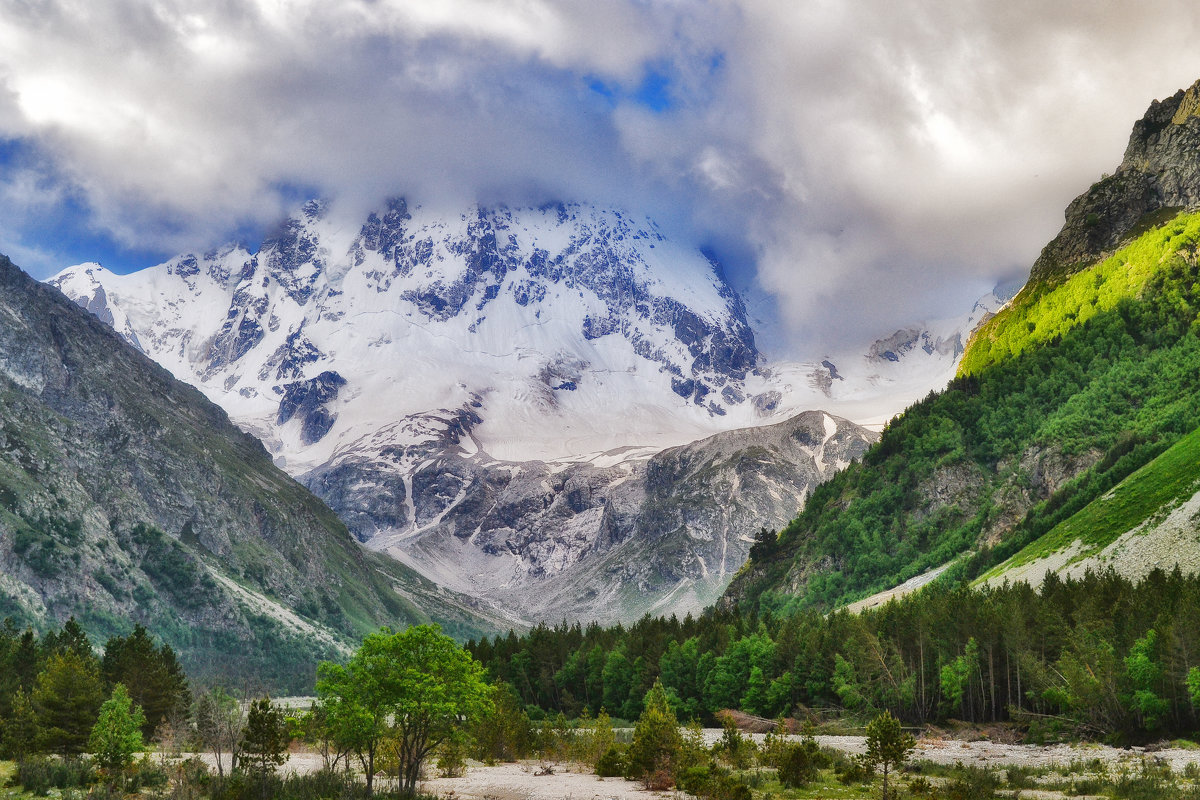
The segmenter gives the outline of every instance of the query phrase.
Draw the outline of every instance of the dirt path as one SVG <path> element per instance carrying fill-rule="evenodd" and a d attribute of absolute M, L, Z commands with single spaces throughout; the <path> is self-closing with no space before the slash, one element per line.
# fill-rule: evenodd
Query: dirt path
<path fill-rule="evenodd" d="M 537 761 L 491 766 L 470 766 L 462 777 L 429 779 L 421 784 L 421 790 L 436 795 L 444 800 L 452 798 L 468 798 L 494 800 L 660 800 L 687 796 L 671 792 L 653 792 L 642 789 L 640 784 L 618 778 L 599 779 L 589 771 L 570 771 L 570 765 L 553 764 L 553 774 L 537 775 L 542 765 Z"/>

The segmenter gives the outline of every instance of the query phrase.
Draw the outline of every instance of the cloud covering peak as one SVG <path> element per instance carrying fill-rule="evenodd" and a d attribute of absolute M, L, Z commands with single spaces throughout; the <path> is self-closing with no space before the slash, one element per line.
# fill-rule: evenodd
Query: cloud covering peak
<path fill-rule="evenodd" d="M 717 251 L 740 286 L 777 300 L 786 340 L 799 351 L 882 332 L 917 318 L 953 315 L 997 280 L 1023 270 L 1057 229 L 1065 203 L 1118 160 L 1131 124 L 1150 102 L 1200 78 L 1199 13 L 1186 1 L 1127 4 L 1012 2 L 799 3 L 765 0 L 648 3 L 632 0 L 592 3 L 540 0 L 325 0 L 0 1 L 0 248 L 43 275 L 82 257 L 90 235 L 140 253 L 202 248 L 268 225 L 309 195 L 324 195 L 351 215 L 399 192 L 422 204 L 581 202 L 615 204 L 653 215 L 681 235 Z"/>

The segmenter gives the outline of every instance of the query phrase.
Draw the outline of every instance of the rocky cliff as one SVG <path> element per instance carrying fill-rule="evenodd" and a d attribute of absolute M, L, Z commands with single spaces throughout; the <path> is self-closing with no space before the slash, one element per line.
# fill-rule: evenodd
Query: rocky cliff
<path fill-rule="evenodd" d="M 1046 281 L 1055 282 L 1113 250 L 1122 242 L 1183 210 L 1200 207 L 1200 80 L 1163 101 L 1154 100 L 1143 117 L 1134 124 L 1122 161 L 1111 175 L 1106 175 L 1073 201 L 1066 210 L 1064 228 L 1044 249 L 1033 266 L 1028 286 L 1030 291 Z"/>
<path fill-rule="evenodd" d="M 714 601 L 743 562 L 760 528 L 777 529 L 794 516 L 814 487 L 860 456 L 878 435 L 825 412 L 806 412 L 782 423 L 728 432 L 660 452 L 631 448 L 574 461 L 509 463 L 478 455 L 434 453 L 408 478 L 370 471 L 369 464 L 320 470 L 305 479 L 344 508 L 364 508 L 346 515 L 372 548 L 379 548 L 453 590 L 487 599 L 526 623 L 567 619 L 607 623 L 628 622 L 648 612 L 673 613 L 697 612 Z M 384 507 L 403 510 L 391 530 L 376 530 L 379 515 L 367 512 L 381 497 Z M 469 431 L 469 413 L 445 420 L 446 435 L 453 438 Z"/>

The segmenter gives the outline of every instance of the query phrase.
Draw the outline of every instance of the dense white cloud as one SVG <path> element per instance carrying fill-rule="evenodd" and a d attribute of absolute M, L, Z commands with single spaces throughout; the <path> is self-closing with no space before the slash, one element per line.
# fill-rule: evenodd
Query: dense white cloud
<path fill-rule="evenodd" d="M 737 277 L 777 296 L 797 350 L 826 345 L 828 339 L 879 334 L 912 319 L 953 313 L 996 280 L 1024 269 L 1058 227 L 1065 202 L 1118 160 L 1131 124 L 1150 102 L 1200 78 L 1200 13 L 1188 2 L 883 1 L 862 3 L 779 0 L 684 2 L 506 0 L 256 0 L 107 0 L 0 0 L 0 136 L 36 149 L 61 187 L 15 174 L 0 177 L 0 250 L 29 253 L 47 268 L 27 212 L 57 191 L 85 199 L 91 225 L 130 245 L 170 250 L 214 244 L 247 225 L 267 225 L 309 190 L 333 197 L 349 213 L 399 191 L 425 204 L 569 199 L 613 202 L 647 211 L 726 254 Z M 648 76 L 666 84 L 657 97 Z"/>

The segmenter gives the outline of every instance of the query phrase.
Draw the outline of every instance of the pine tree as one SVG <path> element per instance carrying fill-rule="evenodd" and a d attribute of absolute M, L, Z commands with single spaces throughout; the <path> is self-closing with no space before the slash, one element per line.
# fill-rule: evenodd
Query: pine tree
<path fill-rule="evenodd" d="M 94 658 L 86 660 L 72 649 L 50 656 L 44 671 L 38 675 L 32 696 L 47 750 L 65 755 L 75 755 L 83 752 L 104 700 L 102 684 Z"/>
<path fill-rule="evenodd" d="M 42 738 L 37 715 L 29 695 L 22 690 L 18 690 L 12 700 L 10 713 L 4 721 L 1 755 L 5 758 L 20 762 L 30 755 L 39 752 Z"/>
<path fill-rule="evenodd" d="M 264 697 L 251 704 L 241 742 L 241 752 L 239 760 L 239 767 L 255 777 L 263 778 L 274 773 L 275 769 L 285 763 L 287 759 L 286 751 L 289 743 L 283 712 L 271 704 L 269 697 Z"/>
<path fill-rule="evenodd" d="M 143 708 L 146 721 L 142 730 L 144 737 L 150 738 L 163 720 L 175 710 L 189 705 L 190 695 L 186 678 L 172 649 L 167 645 L 156 647 L 152 638 L 144 627 L 138 624 L 128 637 L 111 637 L 106 644 L 101 669 L 105 681 L 111 684 L 121 683 L 125 685 L 133 702 Z"/>
<path fill-rule="evenodd" d="M 883 787 L 882 799 L 887 800 L 890 796 L 888 782 L 890 769 L 899 767 L 905 760 L 915 745 L 915 740 L 911 735 L 904 733 L 899 722 L 886 710 L 868 725 L 866 742 L 867 748 L 865 758 L 868 763 L 882 768 Z"/>
<path fill-rule="evenodd" d="M 681 739 L 676 719 L 661 681 L 657 681 L 645 695 L 644 709 L 635 726 L 632 742 L 629 749 L 629 767 L 632 775 L 641 779 L 647 783 L 647 788 L 664 789 L 673 785 L 673 773 L 681 747 Z"/>

